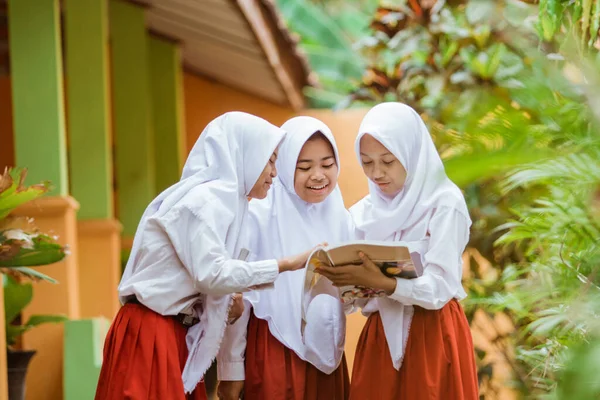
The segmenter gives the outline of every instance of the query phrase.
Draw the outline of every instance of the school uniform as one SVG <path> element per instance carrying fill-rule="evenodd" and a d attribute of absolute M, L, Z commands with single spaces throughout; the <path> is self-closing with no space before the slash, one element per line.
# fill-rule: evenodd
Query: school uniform
<path fill-rule="evenodd" d="M 239 334 L 237 344 L 230 344 L 234 356 L 222 361 L 232 368 L 219 367 L 219 380 L 245 380 L 244 400 L 345 400 L 348 396 L 349 385 L 348 372 L 344 356 L 345 330 L 345 314 L 335 288 L 329 283 L 303 302 L 305 269 L 278 276 L 273 288 L 250 292 L 244 295 L 248 305 L 244 319 L 248 321 L 246 337 Z M 314 133 L 320 132 L 331 142 L 338 167 L 339 159 L 334 138 L 328 127 L 320 121 L 310 117 L 296 117 L 282 125 L 287 134 L 279 149 L 277 165 L 278 175 L 266 199 L 250 202 L 250 213 L 253 224 L 251 249 L 255 258 L 262 259 L 286 257 L 309 249 L 325 241 L 331 244 L 348 241 L 351 233 L 351 219 L 345 207 L 338 187 L 321 203 L 306 203 L 294 191 L 294 179 L 298 157 L 303 146 Z M 233 370 L 237 359 L 238 371 Z"/>
<path fill-rule="evenodd" d="M 201 379 L 217 354 L 226 326 L 233 293 L 243 291 L 252 286 L 272 283 L 278 275 L 277 260 L 247 262 L 237 259 L 248 245 L 247 220 L 248 194 L 261 174 L 271 155 L 284 136 L 284 131 L 255 116 L 233 111 L 213 120 L 199 138 L 186 161 L 180 181 L 167 189 L 154 199 L 143 214 L 135 236 L 131 254 L 118 289 L 122 307 L 112 324 L 105 342 L 103 363 L 95 399 L 206 399 L 206 393 Z"/>
<path fill-rule="evenodd" d="M 398 103 L 383 103 L 370 110 L 361 124 L 355 147 L 360 162 L 360 140 L 366 134 L 371 135 L 388 149 L 401 163 L 407 171 L 407 179 L 401 191 L 393 197 L 383 193 L 377 185 L 369 180 L 369 194 L 350 209 L 361 238 L 371 240 L 408 242 L 412 251 L 420 253 L 422 266 L 419 277 L 412 280 L 397 278 L 395 292 L 389 296 L 353 302 L 368 318 L 358 343 L 352 377 L 350 400 L 370 398 L 385 400 L 453 399 L 478 400 L 478 384 L 473 345 L 468 322 L 458 301 L 466 297 L 462 284 L 462 254 L 468 242 L 470 221 L 467 207 L 462 193 L 446 176 L 443 165 L 427 129 L 420 117 L 411 107 Z"/>

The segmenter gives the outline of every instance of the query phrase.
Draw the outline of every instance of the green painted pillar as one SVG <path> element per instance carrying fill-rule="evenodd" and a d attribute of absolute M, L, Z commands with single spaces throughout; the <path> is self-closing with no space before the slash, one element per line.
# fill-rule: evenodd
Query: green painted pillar
<path fill-rule="evenodd" d="M 116 158 L 116 172 L 118 216 L 123 225 L 123 236 L 133 236 L 144 210 L 155 196 L 154 143 L 152 128 L 152 115 L 150 93 L 150 75 L 148 43 L 144 17 L 144 9 L 131 3 L 117 0 L 110 0 L 109 11 L 111 38 L 112 86 Z"/>
<path fill-rule="evenodd" d="M 29 168 L 27 183 L 34 183 L 47 180 L 52 182 L 54 188 L 51 195 L 68 195 L 68 183 L 65 121 L 63 99 L 63 80 L 59 4 L 59 0 L 8 0 L 8 16 L 11 78 L 12 89 L 15 145 L 15 159 L 17 166 Z"/>
<path fill-rule="evenodd" d="M 65 19 L 66 55 L 65 63 L 68 119 L 71 194 L 80 202 L 79 219 L 104 219 L 113 217 L 113 180 L 109 91 L 108 54 L 108 0 L 64 0 Z"/>
<path fill-rule="evenodd" d="M 157 194 L 179 180 L 183 166 L 184 152 L 184 137 L 182 77 L 180 50 L 179 46 L 176 42 L 150 34 L 151 93 L 153 114 L 153 127 L 155 139 L 155 150 L 160 153 L 160 157 L 156 153 L 155 158 L 161 164 L 156 166 L 156 188 Z"/>
<path fill-rule="evenodd" d="M 110 324 L 106 318 L 94 318 L 81 320 L 72 320 L 65 322 L 64 351 L 64 374 L 63 378 L 64 390 L 64 400 L 76 400 L 93 399 L 94 397 L 102 363 L 103 344 Z"/>

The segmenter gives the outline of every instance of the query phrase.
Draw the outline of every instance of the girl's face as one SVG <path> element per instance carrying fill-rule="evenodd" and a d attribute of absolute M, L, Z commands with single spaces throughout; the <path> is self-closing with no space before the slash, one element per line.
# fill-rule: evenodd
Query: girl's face
<path fill-rule="evenodd" d="M 360 141 L 360 152 L 362 168 L 366 176 L 386 195 L 393 196 L 401 191 L 405 183 L 407 177 L 407 173 L 404 167 L 398 159 L 384 146 L 371 135 L 365 134 Z"/>
<path fill-rule="evenodd" d="M 266 198 L 268 191 L 270 188 L 273 180 L 277 175 L 276 164 L 277 154 L 278 150 L 276 149 L 272 154 L 270 158 L 258 179 L 251 190 L 247 196 L 251 198 L 262 199 Z"/>
<path fill-rule="evenodd" d="M 311 138 L 306 142 L 302 148 L 297 161 L 294 179 L 294 189 L 298 196 L 303 200 L 309 203 L 318 203 L 324 201 L 327 197 L 334 189 L 337 183 L 338 168 L 331 143 L 321 134 L 317 134 L 317 136 Z"/>

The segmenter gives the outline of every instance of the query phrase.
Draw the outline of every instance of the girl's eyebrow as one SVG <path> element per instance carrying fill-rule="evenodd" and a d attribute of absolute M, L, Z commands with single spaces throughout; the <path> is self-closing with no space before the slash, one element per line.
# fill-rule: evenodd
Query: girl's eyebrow
<path fill-rule="evenodd" d="M 300 159 L 296 162 L 299 163 L 312 162 L 315 160 L 309 159 Z M 324 161 L 331 158 L 336 158 L 332 155 L 328 156 L 327 156 L 321 159 L 321 161 Z"/>
<path fill-rule="evenodd" d="M 382 156 L 392 155 L 392 153 L 391 152 L 387 152 L 379 155 L 380 156 L 384 157 Z M 361 152 L 360 155 L 368 157 L 370 157 L 370 156 L 366 154 Z"/>

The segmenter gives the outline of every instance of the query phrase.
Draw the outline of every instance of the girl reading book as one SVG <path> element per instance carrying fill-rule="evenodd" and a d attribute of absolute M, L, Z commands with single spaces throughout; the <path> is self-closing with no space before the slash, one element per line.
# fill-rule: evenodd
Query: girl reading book
<path fill-rule="evenodd" d="M 198 384 L 217 353 L 230 312 L 232 294 L 253 286 L 273 282 L 280 272 L 304 267 L 308 253 L 286 259 L 249 262 L 238 260 L 247 247 L 248 237 L 245 225 L 248 207 L 247 197 L 265 198 L 276 173 L 275 164 L 278 146 L 284 136 L 284 131 L 262 119 L 245 113 L 234 112 L 226 114 L 212 121 L 199 138 L 186 161 L 180 181 L 158 195 L 145 210 L 135 236 L 132 250 L 118 290 L 123 306 L 118 313 L 106 337 L 103 362 L 96 394 L 96 400 L 133 398 L 138 399 L 206 399 L 204 383 Z"/>
<path fill-rule="evenodd" d="M 469 237 L 470 218 L 463 194 L 447 177 L 428 130 L 420 117 L 412 108 L 400 103 L 383 103 L 370 110 L 363 120 L 355 144 L 356 154 L 369 181 L 369 194 L 350 209 L 357 228 L 367 240 L 397 241 L 410 242 L 420 251 L 423 269 L 416 279 L 390 278 L 362 254 L 363 265 L 334 268 L 325 267 L 317 270 L 338 286 L 353 284 L 385 290 L 389 296 L 354 302 L 368 318 L 358 343 L 352 377 L 350 399 L 413 400 L 427 399 L 478 400 L 478 384 L 471 333 L 465 314 L 458 302 L 467 295 L 461 285 L 462 267 L 461 257 Z"/>
<path fill-rule="evenodd" d="M 304 270 L 279 276 L 271 289 L 251 292 L 243 295 L 252 307 L 247 307 L 249 320 L 247 333 L 244 400 L 347 400 L 349 386 L 348 374 L 343 353 L 345 334 L 345 316 L 342 304 L 337 297 L 337 289 L 324 279 L 325 287 L 316 288 L 317 295 L 308 301 L 307 310 L 303 310 L 304 274 Z M 344 206 L 340 190 L 337 185 L 339 166 L 338 152 L 330 129 L 319 120 L 308 117 L 295 117 L 281 127 L 289 133 L 281 144 L 277 164 L 279 175 L 266 199 L 250 202 L 250 212 L 254 225 L 252 250 L 258 259 L 280 258 L 325 242 L 332 243 L 349 241 L 350 237 L 351 218 Z M 221 399 L 238 399 L 244 377 L 244 333 L 243 328 L 238 341 L 227 346 L 231 351 L 229 358 L 220 356 L 217 362 L 220 382 L 219 393 Z M 241 319 L 230 329 L 244 323 Z"/>

